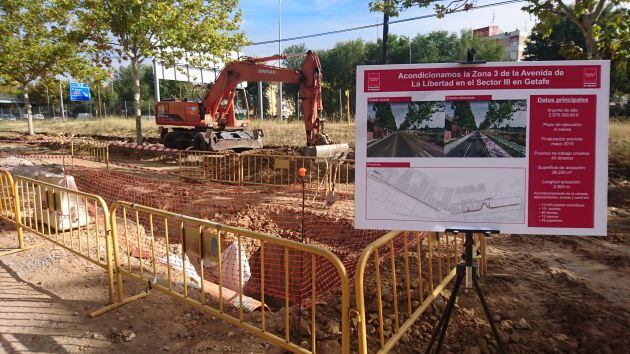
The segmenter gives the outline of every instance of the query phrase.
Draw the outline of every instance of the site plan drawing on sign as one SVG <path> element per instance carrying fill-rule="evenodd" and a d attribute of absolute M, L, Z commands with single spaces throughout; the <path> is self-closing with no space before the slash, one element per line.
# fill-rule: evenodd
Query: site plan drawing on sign
<path fill-rule="evenodd" d="M 451 220 L 463 221 L 512 222 L 516 223 L 524 221 L 524 170 L 509 171 L 509 175 L 505 175 L 492 181 L 481 178 L 479 183 L 462 184 L 457 181 L 453 184 L 446 182 L 448 178 L 440 178 L 443 171 L 433 169 L 399 168 L 390 168 L 378 169 L 370 168 L 368 172 L 367 189 L 376 192 L 374 203 L 368 205 L 368 219 L 404 219 L 417 220 L 420 214 L 423 219 L 428 221 Z M 397 206 L 389 209 L 387 213 L 383 213 L 383 207 L 393 205 Z M 464 170 L 452 173 L 471 173 Z"/>

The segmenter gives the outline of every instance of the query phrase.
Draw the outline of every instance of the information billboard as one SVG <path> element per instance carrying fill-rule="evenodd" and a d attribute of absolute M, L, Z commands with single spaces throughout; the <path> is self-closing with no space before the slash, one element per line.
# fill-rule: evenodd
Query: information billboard
<path fill-rule="evenodd" d="M 357 228 L 441 231 L 448 229 L 494 229 L 509 233 L 534 234 L 606 235 L 609 74 L 609 61 L 556 61 L 552 62 L 501 62 L 478 64 L 437 64 L 358 66 L 357 71 L 356 128 L 356 207 L 355 224 Z"/>

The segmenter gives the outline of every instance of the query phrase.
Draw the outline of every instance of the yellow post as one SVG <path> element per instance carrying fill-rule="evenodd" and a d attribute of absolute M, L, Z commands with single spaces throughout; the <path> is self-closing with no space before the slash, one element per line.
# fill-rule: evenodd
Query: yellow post
<path fill-rule="evenodd" d="M 349 128 L 350 126 L 350 92 L 347 88 L 345 91 L 346 101 L 347 118 L 347 122 Z"/>
<path fill-rule="evenodd" d="M 12 177 L 7 173 L 9 183 L 11 184 L 10 188 L 13 195 L 14 210 L 15 220 L 14 220 L 16 227 L 18 237 L 19 249 L 23 250 L 25 248 L 24 244 L 23 231 L 21 223 L 21 216 L 20 203 L 17 191 L 17 186 Z"/>

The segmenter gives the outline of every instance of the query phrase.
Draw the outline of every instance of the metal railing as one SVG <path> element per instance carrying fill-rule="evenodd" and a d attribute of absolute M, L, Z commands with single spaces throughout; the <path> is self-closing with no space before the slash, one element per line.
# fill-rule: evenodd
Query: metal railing
<path fill-rule="evenodd" d="M 296 155 L 244 154 L 217 153 L 198 151 L 184 151 L 179 153 L 179 173 L 180 177 L 217 182 L 237 184 L 280 186 L 288 187 L 301 185 L 302 180 L 297 171 L 301 168 L 306 168 L 307 172 L 305 183 L 306 190 L 313 194 L 328 195 L 338 193 L 342 195 L 349 195 L 354 193 L 354 160 L 347 159 L 339 160 Z"/>
<path fill-rule="evenodd" d="M 68 187 L 68 177 L 62 178 L 65 186 L 19 176 L 15 176 L 13 180 L 15 199 L 15 206 L 16 225 L 20 242 L 20 250 L 25 250 L 22 234 L 22 229 L 27 230 L 106 270 L 108 279 L 108 291 L 110 303 L 114 302 L 113 261 L 111 244 L 111 231 L 109 223 L 109 210 L 103 199 L 99 196 L 79 191 Z"/>
<path fill-rule="evenodd" d="M 358 262 L 355 278 L 355 292 L 358 317 L 358 349 L 361 354 L 367 353 L 370 344 L 379 346 L 378 353 L 388 353 L 439 295 L 449 282 L 454 279 L 460 252 L 463 248 L 463 236 L 443 234 L 395 231 L 391 231 L 370 244 L 364 249 Z M 480 236 L 477 248 L 481 249 L 480 272 L 485 271 L 485 240 Z M 374 284 L 367 284 L 369 289 L 375 292 L 366 292 L 366 270 L 374 268 Z M 394 250 L 402 243 L 402 262 L 397 262 Z M 373 331 L 368 333 L 368 317 L 366 312 L 377 313 L 370 322 L 370 327 Z M 402 300 L 399 299 L 399 282 L 404 284 Z M 373 342 L 368 342 L 368 334 Z"/>
<path fill-rule="evenodd" d="M 97 140 L 80 138 L 72 138 L 70 145 L 70 154 L 72 158 L 78 158 L 91 161 L 105 163 L 109 168 L 109 143 L 107 142 Z"/>
<path fill-rule="evenodd" d="M 325 248 L 298 242 L 131 203 L 118 201 L 112 204 L 111 224 L 114 231 L 114 255 L 118 289 L 118 303 L 122 304 L 131 300 L 124 299 L 123 277 L 147 286 L 206 313 L 293 352 L 306 353 L 316 353 L 318 329 L 316 325 L 318 296 L 317 285 L 321 279 L 323 267 L 334 269 L 340 282 L 341 307 L 338 315 L 341 326 L 341 347 L 343 353 L 349 353 L 349 279 L 345 268 L 339 258 Z M 301 337 L 295 340 L 296 328 L 292 327 L 290 319 L 300 316 L 297 328 L 301 328 L 302 317 L 299 307 L 293 315 L 296 294 L 308 306 L 309 350 L 301 346 Z M 284 310 L 273 313 L 268 307 L 271 302 Z M 253 316 L 252 310 L 260 310 L 260 316 Z M 141 297 L 146 294 L 138 294 L 130 299 Z"/>
<path fill-rule="evenodd" d="M 209 181 L 228 183 L 240 183 L 242 179 L 241 174 L 241 162 L 239 156 L 235 154 L 205 151 L 181 151 L 177 153 L 180 177 Z"/>

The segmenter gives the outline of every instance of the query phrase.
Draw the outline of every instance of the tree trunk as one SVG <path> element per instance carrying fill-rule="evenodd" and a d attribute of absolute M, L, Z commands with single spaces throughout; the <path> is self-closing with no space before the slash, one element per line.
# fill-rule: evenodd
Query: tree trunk
<path fill-rule="evenodd" d="M 98 118 L 103 118 L 102 115 L 102 102 L 100 90 L 100 86 L 101 85 L 97 86 L 97 90 L 98 106 L 98 110 L 97 114 Z"/>
<path fill-rule="evenodd" d="M 131 59 L 132 78 L 134 85 L 134 107 L 136 123 L 136 144 L 142 144 L 143 140 L 142 133 L 142 129 L 140 99 L 140 91 L 139 68 L 139 64 L 136 58 Z"/>
<path fill-rule="evenodd" d="M 584 37 L 587 54 L 588 59 L 598 60 L 602 58 L 599 52 L 598 44 L 593 34 L 593 27 L 594 21 L 593 21 L 585 15 L 582 19 L 578 26 L 582 32 Z"/>
<path fill-rule="evenodd" d="M 601 56 L 599 52 L 598 44 L 593 35 L 592 25 L 590 25 L 586 28 L 586 32 L 584 34 L 586 47 L 587 47 L 589 59 L 593 59 L 597 60 L 601 59 Z"/>
<path fill-rule="evenodd" d="M 28 125 L 29 135 L 34 135 L 34 130 L 32 116 L 32 112 L 29 97 L 27 85 L 23 87 L 23 91 L 24 105 L 25 105 L 28 122 Z"/>
<path fill-rule="evenodd" d="M 388 62 L 388 45 L 389 23 L 389 16 L 387 8 L 387 2 L 385 3 L 386 7 L 384 12 L 383 27 L 382 49 L 382 53 L 381 64 L 387 64 Z"/>

